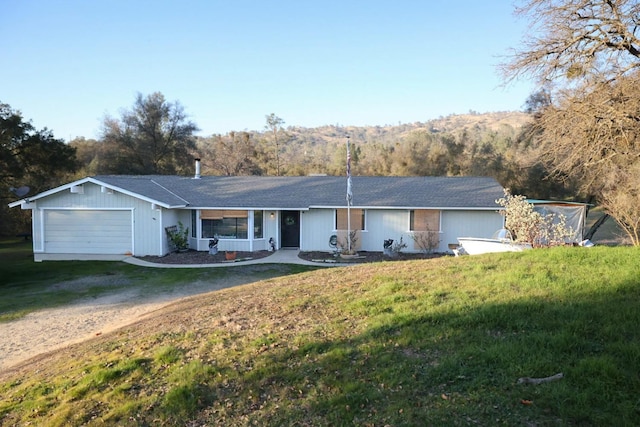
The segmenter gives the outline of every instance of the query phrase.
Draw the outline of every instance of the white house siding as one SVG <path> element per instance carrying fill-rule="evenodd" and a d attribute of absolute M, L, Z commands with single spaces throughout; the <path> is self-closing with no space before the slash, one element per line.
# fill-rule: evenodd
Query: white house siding
<path fill-rule="evenodd" d="M 31 212 L 32 216 L 32 234 L 33 248 L 34 254 L 43 251 L 44 240 L 43 236 L 44 226 L 43 228 L 44 220 L 44 211 L 34 207 Z M 33 206 L 37 206 L 35 202 Z"/>
<path fill-rule="evenodd" d="M 162 242 L 162 255 L 169 253 L 173 249 L 169 242 L 168 236 L 166 233 L 165 228 L 173 226 L 178 226 L 178 221 L 181 221 L 184 227 L 189 227 L 189 236 L 191 229 L 190 222 L 190 218 L 185 222 L 181 215 L 185 211 L 173 209 L 160 209 Z M 186 213 L 190 213 L 187 210 Z"/>
<path fill-rule="evenodd" d="M 247 239 L 220 239 L 218 246 L 219 250 L 224 251 L 251 251 L 251 242 Z M 208 239 L 206 239 L 207 244 L 205 249 L 208 250 Z M 259 250 L 258 248 L 253 250 Z"/>
<path fill-rule="evenodd" d="M 375 209 L 367 209 L 365 229 L 360 234 L 360 251 L 382 251 L 384 240 L 391 239 L 397 242 L 401 237 L 407 245 L 404 252 L 416 252 L 409 229 L 409 210 Z M 457 237 L 467 236 L 482 237 L 489 237 L 503 225 L 503 217 L 496 211 L 462 210 L 458 211 L 441 211 L 441 224 L 440 243 L 437 252 L 448 252 L 448 243 L 457 243 Z M 332 251 L 328 243 L 331 235 L 336 234 L 335 225 L 335 209 L 311 209 L 307 211 L 301 211 L 300 220 L 301 231 L 300 238 L 300 250 L 305 251 Z M 255 251 L 268 249 L 268 240 L 271 236 L 277 241 L 279 234 L 279 211 L 266 210 L 264 214 L 264 239 L 251 241 L 245 240 L 220 240 L 219 250 Z M 176 224 L 180 214 L 176 211 L 171 217 L 166 217 L 165 226 Z M 197 250 L 208 250 L 208 239 L 198 239 Z M 183 219 L 183 224 L 190 224 L 190 219 Z M 274 218 L 270 217 L 274 211 Z"/>
<path fill-rule="evenodd" d="M 409 215 L 408 210 L 380 210 L 368 209 L 366 213 L 366 220 L 365 229 L 359 233 L 361 251 L 382 252 L 384 240 L 391 239 L 398 240 L 402 237 L 405 242 L 410 241 L 410 235 L 408 231 L 409 223 Z M 335 225 L 335 209 L 311 209 L 302 213 L 301 218 L 301 251 L 329 251 L 333 250 L 328 244 L 330 236 L 336 234 Z M 412 244 L 405 251 L 411 252 Z"/>
<path fill-rule="evenodd" d="M 392 239 L 397 243 L 401 238 L 407 245 L 403 252 L 419 252 L 414 247 L 409 228 L 409 210 L 373 209 L 367 209 L 365 229 L 360 234 L 362 251 L 379 252 L 383 250 L 384 240 Z M 468 236 L 489 237 L 503 225 L 503 217 L 496 211 L 460 210 L 462 211 L 441 211 L 440 245 L 435 252 L 448 252 L 448 243 L 457 243 L 457 237 Z M 302 231 L 305 243 L 309 238 L 306 232 L 314 236 L 313 242 L 317 248 L 309 249 L 302 248 L 302 250 L 327 250 L 326 243 L 326 230 L 333 226 L 334 210 L 318 210 L 319 212 L 311 211 L 305 214 L 305 219 L 312 219 L 311 223 L 305 223 Z M 332 230 L 331 235 L 336 232 Z M 313 212 L 313 216 L 308 216 Z"/>
<path fill-rule="evenodd" d="M 336 234 L 334 221 L 335 209 L 309 209 L 311 210 L 301 212 L 300 250 L 305 251 L 331 251 L 332 249 L 329 245 L 329 240 L 332 235 Z"/>
<path fill-rule="evenodd" d="M 490 238 L 499 229 L 503 227 L 504 220 L 502 215 L 497 211 L 477 211 L 461 210 L 459 211 L 443 211 L 441 218 L 441 228 L 442 230 L 440 246 L 438 251 L 442 252 L 449 251 L 448 244 L 458 244 L 457 237 L 471 237 Z"/>
<path fill-rule="evenodd" d="M 278 245 L 279 227 L 280 222 L 278 212 L 273 210 L 264 210 L 264 229 L 263 234 L 264 238 L 260 241 L 260 240 L 254 242 L 254 250 L 269 250 L 269 244 L 268 242 L 271 237 L 276 241 L 276 245 Z M 270 216 L 273 212 L 273 218 Z"/>
<path fill-rule="evenodd" d="M 39 230 L 34 235 L 34 257 L 40 260 L 47 259 L 48 250 L 45 244 L 42 233 L 47 209 L 55 209 L 73 211 L 118 211 L 127 210 L 133 214 L 132 221 L 133 241 L 131 251 L 135 256 L 156 255 L 161 255 L 161 221 L 158 210 L 150 208 L 152 203 L 117 192 L 103 192 L 101 186 L 86 182 L 83 186 L 83 193 L 72 193 L 68 190 L 58 192 L 37 200 L 36 207 L 33 212 L 33 231 Z M 69 223 L 69 230 L 73 230 L 73 223 Z"/>
<path fill-rule="evenodd" d="M 366 232 L 362 232 L 362 250 L 379 252 L 383 251 L 384 240 L 392 239 L 396 242 L 402 238 L 407 245 L 405 252 L 413 252 L 409 230 L 409 210 L 380 210 L 368 209 L 366 215 Z"/>

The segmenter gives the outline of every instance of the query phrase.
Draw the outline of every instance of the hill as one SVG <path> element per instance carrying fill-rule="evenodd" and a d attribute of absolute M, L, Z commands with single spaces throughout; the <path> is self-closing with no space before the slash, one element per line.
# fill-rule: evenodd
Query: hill
<path fill-rule="evenodd" d="M 353 173 L 361 175 L 425 176 L 436 175 L 483 175 L 504 179 L 510 169 L 520 169 L 520 165 L 515 165 L 515 141 L 522 127 L 531 120 L 531 115 L 519 112 L 496 112 L 481 114 L 452 115 L 428 121 L 381 126 L 352 126 L 330 125 L 313 128 L 290 126 L 284 129 L 280 137 L 281 143 L 277 151 L 273 145 L 273 137 L 268 131 L 248 134 L 247 140 L 260 141 L 259 148 L 264 158 L 242 172 L 232 168 L 237 173 L 251 173 L 258 169 L 264 174 L 273 174 L 273 153 L 278 151 L 281 174 L 288 175 L 326 174 L 331 175 L 340 175 L 344 174 L 345 142 L 348 136 L 353 145 L 352 156 Z M 207 149 L 218 142 L 239 137 L 235 134 L 199 140 L 204 163 L 215 163 L 205 160 L 208 156 L 212 158 L 221 157 Z M 229 159 L 234 156 L 224 155 L 227 163 L 223 168 L 209 170 L 209 174 L 218 174 L 220 169 L 228 170 Z M 238 147 L 238 143 L 226 143 Z"/>
<path fill-rule="evenodd" d="M 383 126 L 354 126 L 330 125 L 312 128 L 290 126 L 286 129 L 293 141 L 308 141 L 314 143 L 323 142 L 337 144 L 344 143 L 344 137 L 348 135 L 353 142 L 365 145 L 378 143 L 389 144 L 400 142 L 413 132 L 444 133 L 458 134 L 465 131 L 475 133 L 496 132 L 505 130 L 516 131 L 532 120 L 531 115 L 526 113 L 514 111 L 501 112 L 454 114 L 422 122 L 390 124 Z"/>
<path fill-rule="evenodd" d="M 507 111 L 480 114 L 472 112 L 468 114 L 452 115 L 422 122 L 390 124 L 383 126 L 352 126 L 336 124 L 309 128 L 291 125 L 285 128 L 276 128 L 275 135 L 271 130 L 230 132 L 224 135 L 210 135 L 196 138 L 196 146 L 190 156 L 201 158 L 202 175 L 278 175 L 301 176 L 316 174 L 339 176 L 345 174 L 346 142 L 348 136 L 352 144 L 351 159 L 351 170 L 354 175 L 369 176 L 492 176 L 506 187 L 525 190 L 530 197 L 545 198 L 552 196 L 556 198 L 575 197 L 572 190 L 545 180 L 546 169 L 530 165 L 535 162 L 527 144 L 520 144 L 519 139 L 521 128 L 531 120 L 531 116 L 521 112 Z M 129 163 L 117 164 L 107 160 L 118 153 L 113 148 L 98 141 L 75 140 L 70 143 L 77 151 L 82 166 L 77 177 L 117 173 L 140 173 L 131 169 Z M 175 165 L 175 173 L 182 175 L 193 175 L 193 164 L 184 160 Z"/>
<path fill-rule="evenodd" d="M 475 128 L 488 129 L 497 131 L 505 127 L 510 127 L 518 129 L 531 122 L 532 118 L 530 114 L 514 111 L 509 111 L 505 112 L 474 113 L 459 115 L 451 115 L 441 118 L 429 121 L 428 123 L 431 128 L 446 132 L 455 132 Z"/>
<path fill-rule="evenodd" d="M 266 281 L 191 298 L 168 307 L 152 318 L 42 358 L 7 376 L 0 383 L 0 424 L 5 425 L 284 425 L 535 425 L 568 424 L 595 425 L 632 425 L 638 417 L 640 335 L 636 302 L 640 296 L 640 266 L 637 262 L 637 248 L 562 248 L 485 256 L 385 263 L 320 270 Z M 535 386 L 531 378 L 556 379 Z"/>

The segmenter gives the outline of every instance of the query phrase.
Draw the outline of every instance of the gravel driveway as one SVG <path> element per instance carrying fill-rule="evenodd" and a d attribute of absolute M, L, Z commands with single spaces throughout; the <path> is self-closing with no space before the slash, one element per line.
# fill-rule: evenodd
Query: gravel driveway
<path fill-rule="evenodd" d="M 254 282 L 255 278 L 248 275 L 237 275 L 210 282 L 197 282 L 181 285 L 178 291 L 150 295 L 136 290 L 119 290 L 104 296 L 88 298 L 67 306 L 33 312 L 17 320 L 0 324 L 0 370 L 15 366 L 37 355 L 55 350 L 108 332 L 138 321 L 148 314 L 184 297 Z M 75 280 L 51 285 L 59 289 L 73 287 Z M 81 280 L 85 284 L 92 281 L 92 277 L 85 277 Z M 109 279 L 116 281 L 120 279 L 116 276 Z M 99 280 L 105 280 L 102 275 Z"/>

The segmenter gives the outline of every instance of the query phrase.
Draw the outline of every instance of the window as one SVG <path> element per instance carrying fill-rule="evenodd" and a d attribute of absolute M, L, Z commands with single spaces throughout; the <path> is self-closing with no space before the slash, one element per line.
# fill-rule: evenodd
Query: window
<path fill-rule="evenodd" d="M 192 210 L 191 213 L 191 237 L 196 238 L 197 236 L 197 212 L 196 210 Z"/>
<path fill-rule="evenodd" d="M 436 210 L 409 210 L 409 231 L 440 231 L 440 211 Z"/>
<path fill-rule="evenodd" d="M 362 209 L 350 209 L 351 225 L 351 230 L 366 230 L 366 210 Z M 336 230 L 345 230 L 348 228 L 347 213 L 348 209 L 336 209 L 335 214 L 335 222 Z"/>
<path fill-rule="evenodd" d="M 262 211 L 254 211 L 254 238 L 259 239 L 263 238 L 263 224 L 264 212 Z"/>
<path fill-rule="evenodd" d="M 247 231 L 248 227 L 247 218 L 225 218 L 221 219 L 215 220 L 202 219 L 202 238 L 210 238 L 217 237 L 223 239 L 248 239 Z"/>
<path fill-rule="evenodd" d="M 217 237 L 223 239 L 248 239 L 248 211 L 216 210 L 201 210 L 202 226 L 202 238 L 210 238 Z"/>

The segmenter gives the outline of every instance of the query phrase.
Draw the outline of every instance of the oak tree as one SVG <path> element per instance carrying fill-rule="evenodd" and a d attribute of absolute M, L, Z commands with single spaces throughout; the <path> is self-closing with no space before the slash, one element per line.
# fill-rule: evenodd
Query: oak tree
<path fill-rule="evenodd" d="M 76 161 L 75 150 L 60 139 L 56 139 L 51 131 L 46 128 L 38 131 L 30 121 L 25 121 L 20 112 L 12 109 L 9 105 L 0 103 L 0 185 L 6 188 L 22 183 L 26 183 L 35 191 L 46 189 L 53 185 L 58 185 L 66 174 L 75 171 L 78 165 Z"/>
<path fill-rule="evenodd" d="M 195 145 L 195 133 L 199 128 L 190 120 L 179 102 L 168 102 L 161 93 L 156 92 L 146 97 L 139 93 L 131 110 L 122 112 L 120 120 L 110 117 L 104 118 L 103 143 L 107 147 L 104 160 L 101 164 L 102 173 L 137 174 L 187 174 L 192 173 L 193 166 L 192 162 Z"/>
<path fill-rule="evenodd" d="M 640 95 L 637 90 L 640 79 L 640 6 L 636 0 L 529 0 L 517 12 L 531 19 L 531 29 L 524 44 L 502 68 L 507 82 L 527 75 L 533 77 L 549 96 L 536 116 L 535 126 L 529 129 L 540 152 L 541 158 L 555 176 L 578 180 L 582 193 L 595 195 L 597 199 L 627 233 L 633 244 L 639 245 L 640 199 L 640 182 L 637 177 L 640 160 Z"/>
<path fill-rule="evenodd" d="M 252 136 L 249 132 L 244 131 L 242 132 L 231 132 L 226 135 L 215 135 L 210 138 L 202 139 L 198 141 L 198 150 L 201 155 L 205 172 L 215 175 L 233 176 L 248 175 L 261 175 L 261 170 L 257 163 L 256 145 Z"/>
<path fill-rule="evenodd" d="M 29 194 L 34 194 L 62 184 L 68 176 L 76 170 L 78 166 L 75 149 L 69 146 L 62 139 L 56 139 L 51 131 L 47 129 L 37 130 L 30 121 L 25 121 L 20 111 L 13 110 L 8 104 L 0 103 L 0 198 L 5 201 L 18 199 L 26 194 L 11 193 L 11 188 L 29 187 Z M 28 229 L 27 221 L 19 210 L 8 211 L 4 202 L 0 211 L 0 233 L 5 234 L 18 229 Z"/>

